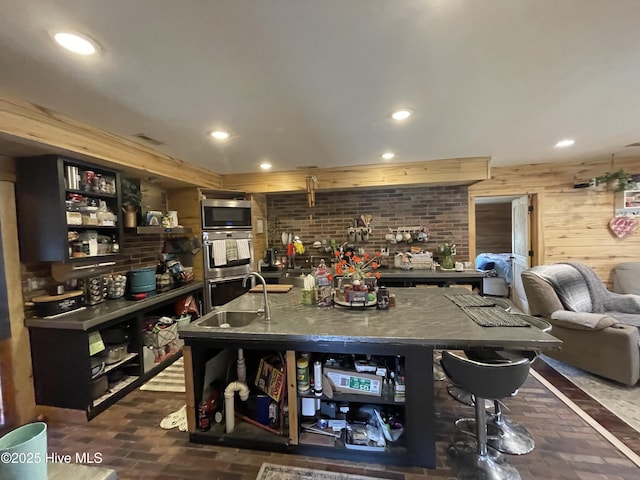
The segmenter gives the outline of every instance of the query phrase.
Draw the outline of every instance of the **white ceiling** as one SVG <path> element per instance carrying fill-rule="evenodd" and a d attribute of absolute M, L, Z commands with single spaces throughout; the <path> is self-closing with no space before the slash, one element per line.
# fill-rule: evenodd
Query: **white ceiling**
<path fill-rule="evenodd" d="M 393 150 L 400 162 L 489 155 L 493 166 L 605 158 L 640 153 L 640 149 L 624 147 L 640 139 L 640 0 L 145 0 L 123 1 L 75 0 L 2 0 L 0 8 L 0 95 L 28 100 L 123 136 L 144 133 L 163 142 L 160 151 L 221 173 L 254 172 L 262 160 L 269 160 L 276 171 L 308 166 L 328 167 L 379 163 L 382 151 Z M 90 35 L 102 46 L 98 57 L 82 58 L 64 51 L 51 41 L 51 32 L 70 29 Z M 230 130 L 234 136 L 223 146 L 214 143 L 205 133 L 219 126 Z M 399 125 L 389 118 L 390 112 L 401 105 L 415 110 L 415 116 Z M 569 149 L 555 149 L 554 143 L 569 136 L 577 143 Z"/>

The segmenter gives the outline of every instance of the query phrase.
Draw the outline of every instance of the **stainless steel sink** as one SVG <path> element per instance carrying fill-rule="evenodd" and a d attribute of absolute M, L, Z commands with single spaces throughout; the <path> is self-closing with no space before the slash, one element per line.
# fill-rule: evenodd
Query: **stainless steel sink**
<path fill-rule="evenodd" d="M 263 319 L 265 315 L 261 312 L 253 311 L 220 311 L 218 312 L 214 312 L 206 316 L 202 319 L 194 321 L 194 324 L 201 327 L 218 328 L 234 328 L 247 326 L 258 319 Z"/>

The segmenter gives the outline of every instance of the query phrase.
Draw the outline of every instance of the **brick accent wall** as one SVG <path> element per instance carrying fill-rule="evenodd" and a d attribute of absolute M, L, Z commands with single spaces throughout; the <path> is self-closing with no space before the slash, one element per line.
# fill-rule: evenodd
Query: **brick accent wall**
<path fill-rule="evenodd" d="M 121 256 L 114 266 L 106 270 L 101 269 L 99 273 L 87 274 L 87 276 L 112 274 L 124 274 L 131 269 L 148 267 L 157 265 L 158 255 L 162 252 L 164 244 L 164 237 L 158 234 L 146 235 L 140 235 L 124 232 L 121 247 Z M 46 294 L 58 283 L 51 276 L 50 268 L 48 263 L 33 263 L 29 264 L 21 263 L 21 272 L 23 298 L 27 301 L 36 296 Z M 40 288 L 33 290 L 29 288 L 29 278 L 37 278 L 40 282 Z"/>
<path fill-rule="evenodd" d="M 452 240 L 457 246 L 457 261 L 469 260 L 467 186 L 432 186 L 424 187 L 377 189 L 331 192 L 316 192 L 315 208 L 308 208 L 306 194 L 273 194 L 267 196 L 267 220 L 269 224 L 269 246 L 285 253 L 280 236 L 283 231 L 290 232 L 300 236 L 308 251 L 315 252 L 311 246 L 315 240 L 334 239 L 339 244 L 348 240 L 348 227 L 354 219 L 364 214 L 372 214 L 372 234 L 368 242 L 355 245 L 362 246 L 369 252 L 387 246 L 391 252 L 407 250 L 411 245 L 418 245 L 434 253 L 437 244 Z M 430 237 L 427 243 L 413 242 L 410 246 L 405 242 L 393 245 L 385 241 L 384 237 L 392 227 L 426 225 Z"/>

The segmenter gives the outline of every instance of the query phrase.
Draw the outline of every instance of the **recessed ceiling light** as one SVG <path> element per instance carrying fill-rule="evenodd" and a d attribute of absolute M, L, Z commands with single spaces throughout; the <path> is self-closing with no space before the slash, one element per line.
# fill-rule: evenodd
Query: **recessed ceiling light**
<path fill-rule="evenodd" d="M 93 55 L 97 50 L 97 44 L 87 37 L 82 35 L 68 32 L 59 32 L 54 35 L 55 41 L 64 48 L 72 52 L 82 55 Z"/>
<path fill-rule="evenodd" d="M 556 143 L 555 147 L 562 148 L 571 146 L 575 143 L 574 140 L 570 139 L 564 139 Z"/>
<path fill-rule="evenodd" d="M 225 140 L 229 138 L 230 136 L 229 132 L 222 130 L 215 130 L 210 133 L 210 135 L 214 138 L 218 140 Z"/>
<path fill-rule="evenodd" d="M 399 109 L 401 110 L 394 111 L 391 116 L 394 120 L 404 120 L 408 118 L 412 115 L 412 111 L 407 109 Z"/>
<path fill-rule="evenodd" d="M 268 170 L 272 168 L 272 165 L 268 162 L 263 162 L 260 164 L 260 168 L 263 170 Z"/>
<path fill-rule="evenodd" d="M 392 152 L 386 152 L 381 155 L 381 157 L 385 160 L 390 160 L 394 158 L 395 156 L 396 155 Z"/>

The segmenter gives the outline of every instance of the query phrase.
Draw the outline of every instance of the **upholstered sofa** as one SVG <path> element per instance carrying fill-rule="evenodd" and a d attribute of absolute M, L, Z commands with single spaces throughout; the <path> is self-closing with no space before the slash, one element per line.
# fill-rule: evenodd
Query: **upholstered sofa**
<path fill-rule="evenodd" d="M 608 291 L 592 270 L 584 265 L 564 263 L 534 267 L 524 271 L 521 275 L 531 314 L 546 319 L 552 326 L 551 334 L 563 341 L 562 349 L 545 352 L 549 356 L 568 364 L 603 377 L 628 385 L 635 385 L 640 377 L 640 295 L 628 294 L 624 295 Z"/>
<path fill-rule="evenodd" d="M 618 265 L 614 268 L 612 273 L 613 285 L 613 291 L 622 294 L 633 294 L 640 295 L 640 262 L 626 262 Z"/>

